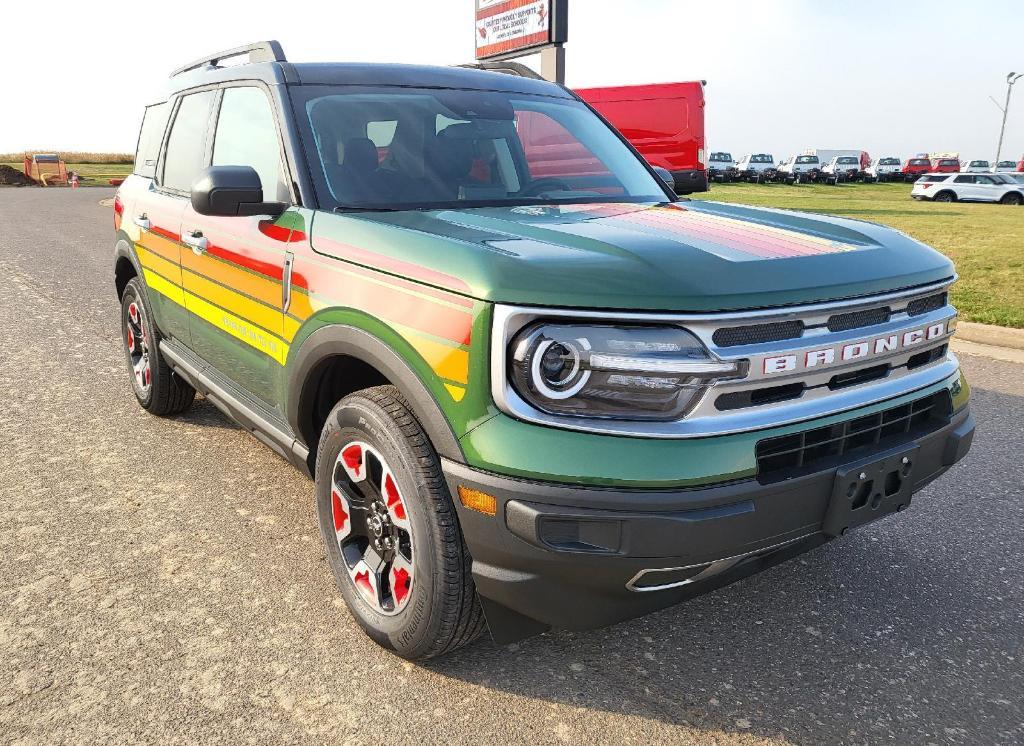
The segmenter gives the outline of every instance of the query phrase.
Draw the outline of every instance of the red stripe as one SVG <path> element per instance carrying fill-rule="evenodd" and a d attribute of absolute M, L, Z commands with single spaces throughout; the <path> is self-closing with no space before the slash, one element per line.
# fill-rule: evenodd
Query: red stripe
<path fill-rule="evenodd" d="M 154 234 L 176 242 L 180 242 L 180 234 L 175 233 L 155 225 L 151 225 L 150 232 Z"/>
<path fill-rule="evenodd" d="M 549 40 L 549 31 L 541 31 L 518 38 L 505 41 L 477 48 L 476 55 L 479 58 L 496 54 L 512 51 L 535 45 L 545 43 Z"/>

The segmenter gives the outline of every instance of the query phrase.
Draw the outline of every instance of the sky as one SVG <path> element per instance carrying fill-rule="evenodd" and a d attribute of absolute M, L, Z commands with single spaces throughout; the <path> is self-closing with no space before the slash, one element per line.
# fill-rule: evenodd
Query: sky
<path fill-rule="evenodd" d="M 1024 46 L 1014 40 L 1024 23 L 1024 0 L 746 0 L 570 0 L 566 84 L 577 87 L 706 79 L 707 149 L 733 153 L 771 152 L 777 160 L 809 148 L 861 148 L 876 156 L 908 157 L 918 152 L 957 151 L 964 159 L 994 158 L 1002 112 L 988 97 L 1004 102 L 1007 72 L 1024 70 Z M 261 39 L 276 38 L 292 61 L 349 61 L 454 64 L 473 60 L 473 0 L 352 0 L 237 3 L 183 0 L 171 3 L 110 0 L 102 4 L 50 0 L 7 4 L 1 38 L 5 70 L 0 75 L 0 152 L 36 149 L 133 152 L 143 106 L 160 97 L 169 71 L 201 55 Z M 1024 78 L 1010 109 L 1003 154 L 1016 159 L 1024 155 Z M 523 60 L 537 67 L 538 57 Z"/>

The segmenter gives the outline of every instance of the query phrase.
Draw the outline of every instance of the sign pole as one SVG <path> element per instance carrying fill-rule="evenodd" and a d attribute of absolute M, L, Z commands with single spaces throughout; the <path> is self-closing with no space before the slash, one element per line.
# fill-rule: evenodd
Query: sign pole
<path fill-rule="evenodd" d="M 566 64 L 565 47 L 561 44 L 557 44 L 552 46 L 546 47 L 541 51 L 541 75 L 548 80 L 563 85 L 565 84 L 565 70 Z"/>

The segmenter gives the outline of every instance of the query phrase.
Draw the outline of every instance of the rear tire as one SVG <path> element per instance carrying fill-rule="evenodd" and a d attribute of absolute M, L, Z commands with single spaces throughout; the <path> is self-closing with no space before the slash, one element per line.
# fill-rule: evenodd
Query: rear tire
<path fill-rule="evenodd" d="M 128 281 L 122 296 L 122 339 L 127 362 L 131 373 L 132 390 L 141 406 L 153 415 L 166 416 L 177 414 L 189 408 L 194 401 L 195 389 L 172 371 L 159 350 L 160 334 L 153 321 L 153 314 L 138 276 Z"/>
<path fill-rule="evenodd" d="M 1003 196 L 1000 201 L 1001 204 L 1012 205 L 1021 205 L 1024 201 L 1024 196 L 1018 192 L 1010 192 Z"/>
<path fill-rule="evenodd" d="M 956 194 L 950 191 L 943 191 L 935 195 L 932 201 L 939 202 L 943 202 L 947 203 L 956 202 L 957 198 Z"/>
<path fill-rule="evenodd" d="M 471 642 L 483 631 L 485 623 L 471 574 L 471 558 L 463 539 L 454 505 L 441 471 L 440 462 L 428 438 L 398 390 L 389 385 L 359 391 L 342 399 L 329 414 L 318 445 L 315 480 L 318 518 L 327 556 L 338 587 L 354 619 L 375 642 L 409 660 L 423 659 L 445 654 Z M 394 476 L 389 486 L 386 474 Z"/>

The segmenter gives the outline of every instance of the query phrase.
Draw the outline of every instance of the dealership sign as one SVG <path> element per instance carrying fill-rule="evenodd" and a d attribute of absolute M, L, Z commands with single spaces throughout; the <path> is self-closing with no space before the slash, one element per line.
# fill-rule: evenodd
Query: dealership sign
<path fill-rule="evenodd" d="M 511 57 L 535 51 L 542 47 L 565 42 L 565 18 L 566 0 L 476 0 L 476 58 L 480 60 Z"/>

